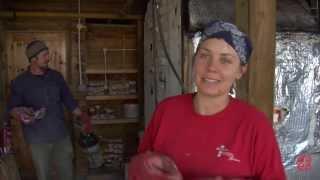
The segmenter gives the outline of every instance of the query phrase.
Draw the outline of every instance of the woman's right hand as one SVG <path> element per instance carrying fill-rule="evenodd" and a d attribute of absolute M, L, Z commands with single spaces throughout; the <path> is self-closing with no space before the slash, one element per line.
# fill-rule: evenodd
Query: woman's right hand
<path fill-rule="evenodd" d="M 218 176 L 214 177 L 204 177 L 191 179 L 194 180 L 251 180 L 247 178 L 235 178 L 227 177 Z"/>
<path fill-rule="evenodd" d="M 129 180 L 184 180 L 178 168 L 173 160 L 167 156 L 156 152 L 150 152 L 150 151 L 145 153 L 137 155 L 132 159 L 129 165 L 129 175 L 128 173 Z M 192 178 L 192 180 L 250 180 L 245 178 L 234 178 L 218 176 L 213 177 L 202 177 Z"/>
<path fill-rule="evenodd" d="M 183 179 L 181 174 L 178 169 L 173 160 L 172 160 L 167 156 L 159 153 L 153 152 L 145 152 L 147 153 L 140 154 L 134 157 L 131 162 L 129 166 L 129 180 L 151 180 L 149 179 L 156 180 L 181 180 Z"/>
<path fill-rule="evenodd" d="M 172 160 L 167 156 L 159 153 L 151 152 L 147 152 L 147 154 L 148 158 L 146 159 L 145 164 L 144 164 L 147 170 L 152 174 L 160 176 L 165 176 L 169 179 L 167 180 L 182 180 L 182 178 L 181 174 L 178 169 L 174 161 Z"/>

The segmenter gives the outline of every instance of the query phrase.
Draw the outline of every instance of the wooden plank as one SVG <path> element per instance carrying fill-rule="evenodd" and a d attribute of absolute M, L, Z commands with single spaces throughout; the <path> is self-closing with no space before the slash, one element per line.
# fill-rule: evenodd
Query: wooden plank
<path fill-rule="evenodd" d="M 68 21 L 65 19 L 50 19 L 50 21 L 49 21 L 46 19 L 40 19 L 36 18 L 28 19 L 15 18 L 15 20 L 13 21 L 6 21 L 6 29 L 9 30 L 13 30 L 32 31 L 54 31 L 59 30 L 64 31 L 62 30 L 70 29 L 70 21 Z"/>
<path fill-rule="evenodd" d="M 6 86 L 7 86 L 6 76 L 7 74 L 7 66 L 5 48 L 4 49 L 6 42 L 6 37 L 5 32 L 4 25 L 0 20 L 0 46 L 3 48 L 0 48 L 0 117 L 0 129 L 3 128 L 4 122 L 4 116 L 6 104 L 6 100 L 5 96 L 7 92 Z"/>
<path fill-rule="evenodd" d="M 5 48 L 0 48 L 0 116 L 1 114 L 0 121 L 0 129 L 3 127 L 4 123 L 4 117 L 6 101 L 7 86 L 8 82 L 6 81 L 7 75 L 7 66 Z M 5 45 L 5 40 L 6 36 L 4 31 L 4 27 L 1 21 L 0 23 L 0 33 L 1 31 L 0 37 L 0 41 L 1 47 L 4 47 Z"/>
<path fill-rule="evenodd" d="M 97 120 L 93 120 L 92 121 L 91 120 L 92 124 L 96 125 L 101 124 L 99 125 L 108 124 L 118 124 L 133 123 L 138 123 L 139 121 L 138 119 L 134 119 L 130 118 L 132 119 L 109 119 Z"/>
<path fill-rule="evenodd" d="M 123 28 L 128 30 L 135 31 L 136 31 L 136 24 L 97 24 L 91 23 L 86 26 L 89 28 L 103 28 L 103 29 L 107 28 L 111 30 L 119 30 L 120 28 L 121 32 Z"/>
<path fill-rule="evenodd" d="M 123 35 L 119 36 L 118 37 L 113 35 L 113 37 L 103 37 L 97 38 L 100 36 L 104 36 L 102 35 L 97 34 L 96 33 L 95 38 L 92 38 L 88 37 L 88 48 L 93 52 L 98 52 L 99 54 L 103 54 L 103 50 L 105 49 L 108 50 L 108 53 L 116 54 L 120 54 L 124 53 L 129 54 L 135 53 L 135 50 L 123 50 L 123 51 L 120 49 L 135 49 L 136 47 L 136 42 L 135 37 L 128 39 L 130 38 L 127 38 L 124 40 Z M 109 49 L 118 49 L 118 51 L 114 51 Z M 124 44 L 123 40 L 124 41 L 126 42 Z"/>
<path fill-rule="evenodd" d="M 69 41 L 70 39 L 70 52 L 69 52 L 71 57 L 70 58 L 70 63 L 71 79 L 72 79 L 69 85 L 72 85 L 69 87 L 73 90 L 71 91 L 77 92 L 79 85 L 79 76 L 78 55 L 78 32 L 75 32 L 71 31 L 70 34 Z M 85 48 L 82 49 L 88 49 L 86 48 L 85 47 L 85 42 L 82 42 L 81 46 Z M 84 56 L 86 55 L 86 51 L 82 51 L 82 55 Z M 81 34 L 81 37 L 84 39 L 85 32 Z M 84 57 L 83 59 L 85 59 Z"/>
<path fill-rule="evenodd" d="M 127 31 L 127 28 L 124 28 L 117 31 L 113 31 L 113 28 L 103 28 L 103 32 L 102 30 L 97 31 L 96 29 L 90 29 L 88 35 L 86 45 L 87 43 L 87 60 L 88 66 L 99 65 L 99 70 L 104 64 L 105 59 L 104 54 L 104 50 L 106 50 L 107 56 L 107 69 L 133 69 L 137 68 L 137 56 L 138 50 L 136 49 L 137 43 L 136 31 Z"/>
<path fill-rule="evenodd" d="M 161 41 L 161 35 L 157 44 L 158 52 L 157 56 L 155 60 L 160 62 L 156 65 L 158 69 L 157 76 L 159 101 L 169 96 L 177 95 L 182 93 L 182 89 L 178 80 L 172 68 L 170 67 L 168 58 L 165 54 L 164 48 L 166 48 L 168 52 L 168 55 L 170 58 L 179 78 L 183 77 L 182 76 L 182 50 L 181 46 L 182 41 L 181 20 L 181 0 L 173 0 L 169 1 L 165 1 L 161 4 L 161 8 L 157 11 L 156 16 L 161 20 L 157 23 L 157 27 L 163 34 L 163 38 L 164 42 Z M 160 35 L 162 33 L 157 33 Z M 156 37 L 156 42 L 158 39 Z"/>
<path fill-rule="evenodd" d="M 89 1 L 81 1 L 81 12 L 99 12 L 104 13 L 127 14 L 144 14 L 143 10 L 146 4 L 145 0 L 134 0 L 134 4 L 132 0 L 112 0 L 114 1 L 106 0 L 93 0 Z M 78 5 L 78 1 L 74 0 L 66 0 L 68 1 L 60 0 L 32 0 L 31 2 L 27 0 L 9 1 L 7 0 L 7 4 L 6 7 L 11 7 L 9 8 L 14 10 L 33 11 L 54 11 L 77 12 Z"/>
<path fill-rule="evenodd" d="M 110 100 L 128 100 L 137 99 L 137 95 L 104 95 L 102 96 L 86 96 L 86 100 L 95 100 L 99 101 Z"/>
<path fill-rule="evenodd" d="M 152 21 L 153 17 L 152 1 L 148 2 L 148 7 L 146 13 L 144 24 L 143 34 L 144 38 L 143 44 L 143 50 L 144 52 L 143 57 L 141 56 L 144 60 L 142 70 L 143 68 L 144 88 L 144 114 L 145 120 L 144 118 L 145 123 L 143 124 L 147 125 L 148 122 L 151 118 L 153 111 L 154 111 L 157 99 L 157 91 L 155 90 L 157 82 L 156 81 L 155 74 L 157 69 L 155 68 L 154 63 L 156 62 L 155 59 L 157 52 L 157 47 L 156 49 L 157 44 L 155 39 L 156 35 L 154 28 L 154 21 Z"/>
<path fill-rule="evenodd" d="M 236 1 L 235 4 L 236 5 L 235 10 L 235 22 L 236 24 L 242 31 L 247 33 L 248 35 L 249 33 L 249 1 L 247 0 L 234 0 Z M 249 73 L 246 73 L 236 84 L 236 94 L 237 98 L 239 98 L 243 100 L 248 101 L 249 83 Z"/>
<path fill-rule="evenodd" d="M 183 74 L 184 86 L 186 89 L 186 91 L 190 93 L 194 92 L 194 86 L 192 74 L 193 63 L 194 51 L 194 45 L 192 39 L 191 39 L 186 35 L 184 35 L 183 39 L 184 46 L 183 44 L 184 51 L 184 55 L 183 70 Z"/>
<path fill-rule="evenodd" d="M 136 55 L 136 66 L 139 70 L 137 76 L 137 88 L 138 96 L 139 112 L 140 118 L 144 116 L 144 74 L 143 70 L 144 66 L 144 61 L 143 54 L 144 56 L 143 45 L 144 41 L 143 34 L 144 33 L 143 30 L 144 25 L 142 20 L 138 20 L 136 25 L 137 29 L 136 34 L 136 50 L 137 48 Z"/>
<path fill-rule="evenodd" d="M 107 62 L 106 61 L 107 67 L 105 68 L 110 69 L 137 69 L 137 60 L 133 54 L 131 55 L 128 54 L 123 57 L 120 55 L 115 56 L 111 56 L 108 54 L 106 58 Z M 89 67 L 94 66 L 101 66 L 97 69 L 101 69 L 104 68 L 105 61 L 105 57 L 102 55 L 93 54 L 89 54 L 87 55 L 88 59 L 87 61 L 89 65 L 90 63 Z"/>
<path fill-rule="evenodd" d="M 91 0 L 89 1 L 81 1 L 81 10 L 84 12 L 95 12 L 123 14 L 139 14 L 144 15 L 145 5 L 148 0 L 111 0 L 113 1 L 107 0 Z M 37 10 L 50 11 L 54 10 L 58 11 L 62 11 L 77 12 L 78 2 L 77 0 L 47 0 L 43 1 L 39 0 L 34 0 L 30 1 L 26 0 L 11 1 L 7 0 L 7 5 L 3 7 L 9 7 L 12 9 L 17 9 L 27 11 Z"/>
<path fill-rule="evenodd" d="M 252 40 L 254 49 L 251 61 L 249 65 L 249 91 L 248 96 L 249 102 L 253 104 L 268 115 L 269 118 L 272 119 L 273 109 L 274 83 L 273 85 L 274 79 L 275 55 L 275 43 L 276 21 L 276 0 L 250 0 L 249 13 L 250 14 L 249 19 L 250 24 L 249 25 L 250 36 Z"/>
<path fill-rule="evenodd" d="M 101 69 L 97 68 L 93 68 L 87 67 L 86 72 L 86 74 L 106 74 L 104 73 L 111 74 L 135 74 L 139 71 L 136 69 L 108 69 L 106 72 L 104 69 L 100 68 Z"/>
<path fill-rule="evenodd" d="M 77 13 L 69 12 L 54 12 L 30 11 L 15 11 L 17 12 L 9 11 L 1 11 L 0 14 L 0 18 L 16 18 L 14 17 L 21 18 L 36 18 L 34 17 L 41 18 L 49 18 L 62 19 L 60 18 L 66 19 L 64 18 L 71 19 L 83 18 L 102 19 L 115 19 L 122 20 L 120 19 L 131 20 L 136 20 L 143 19 L 143 16 L 139 15 L 120 15 L 116 14 L 96 13 L 81 13 L 79 16 Z"/>

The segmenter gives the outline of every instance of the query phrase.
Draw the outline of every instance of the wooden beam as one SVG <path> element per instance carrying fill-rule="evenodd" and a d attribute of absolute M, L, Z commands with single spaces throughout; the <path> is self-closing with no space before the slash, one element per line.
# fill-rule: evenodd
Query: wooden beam
<path fill-rule="evenodd" d="M 270 119 L 272 119 L 273 109 L 274 85 L 275 52 L 275 43 L 276 21 L 276 0 L 249 0 L 249 32 L 253 45 L 254 49 L 249 66 L 249 84 L 248 99 L 250 103 L 256 106 L 265 113 L 267 114 Z"/>
<path fill-rule="evenodd" d="M 6 64 L 4 60 L 5 60 L 5 54 L 4 49 L 5 43 L 5 35 L 4 31 L 5 31 L 3 23 L 0 21 L 0 59 L 0 129 L 3 128 L 4 123 L 5 103 L 5 92 L 6 86 L 5 88 L 6 83 L 5 82 Z"/>
<path fill-rule="evenodd" d="M 238 27 L 244 32 L 249 33 L 249 4 L 248 0 L 235 0 L 235 22 Z M 237 86 L 236 88 L 237 92 L 236 93 L 238 98 L 242 99 L 243 100 L 248 101 L 249 84 L 249 80 L 248 73 L 246 73 L 240 80 L 236 85 Z"/>
<path fill-rule="evenodd" d="M 136 46 L 137 52 L 136 56 L 138 71 L 137 83 L 138 97 L 139 109 L 139 113 L 143 118 L 144 114 L 144 70 L 143 72 L 144 66 L 144 23 L 142 20 L 138 20 L 136 26 L 137 27 L 136 34 Z M 142 125 L 143 123 L 144 122 L 142 118 L 140 121 Z"/>
<path fill-rule="evenodd" d="M 116 19 L 135 20 L 139 20 L 143 19 L 143 16 L 139 15 L 121 15 L 115 14 L 95 13 L 81 13 L 79 16 L 77 13 L 67 12 L 40 12 L 35 11 L 31 12 L 23 11 L 1 11 L 0 14 L 0 18 L 27 18 L 33 17 L 42 18 L 63 18 L 76 19 L 80 17 L 81 18 L 103 19 Z"/>

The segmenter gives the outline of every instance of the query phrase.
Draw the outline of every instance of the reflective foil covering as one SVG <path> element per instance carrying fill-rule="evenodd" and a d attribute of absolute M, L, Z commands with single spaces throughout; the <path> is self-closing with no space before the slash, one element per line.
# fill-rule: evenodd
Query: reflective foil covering
<path fill-rule="evenodd" d="M 233 0 L 189 0 L 188 3 L 188 15 L 189 19 L 188 21 L 189 26 L 189 30 L 193 32 L 197 31 L 201 29 L 206 25 L 213 20 L 221 20 L 229 22 L 234 22 L 235 16 L 234 11 L 235 13 L 235 1 Z"/>
<path fill-rule="evenodd" d="M 313 178 L 320 179 L 320 170 L 315 170 L 320 167 L 320 89 L 320 34 L 312 33 L 282 32 L 276 33 L 276 55 L 275 78 L 275 95 L 274 102 L 278 115 L 274 117 L 274 126 L 282 155 L 284 165 L 286 169 L 289 179 L 306 179 Z"/>

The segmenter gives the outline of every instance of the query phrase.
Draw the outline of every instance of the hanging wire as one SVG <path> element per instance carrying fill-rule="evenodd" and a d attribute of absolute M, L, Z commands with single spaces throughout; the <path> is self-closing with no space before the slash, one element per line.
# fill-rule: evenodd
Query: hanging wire
<path fill-rule="evenodd" d="M 123 50 L 122 53 L 122 60 L 121 67 L 124 68 L 125 62 L 126 50 Z M 122 42 L 123 49 L 126 49 L 125 43 L 126 39 L 125 35 L 123 35 Z"/>
<path fill-rule="evenodd" d="M 78 22 L 77 26 L 78 32 L 78 57 L 79 71 L 79 75 L 80 87 L 83 84 L 82 79 L 82 70 L 81 55 L 81 22 L 80 15 L 81 9 L 80 11 L 81 6 L 81 2 L 80 1 L 82 0 L 78 0 Z"/>
<path fill-rule="evenodd" d="M 153 10 L 155 11 L 156 17 L 155 16 L 156 23 L 158 26 L 160 38 L 160 41 L 162 46 L 167 60 L 175 76 L 178 81 L 182 91 L 182 93 L 186 92 L 185 89 L 183 82 L 176 69 L 173 64 L 172 60 L 170 56 L 166 46 L 164 37 L 163 32 L 162 26 L 160 18 L 160 8 L 157 0 L 154 0 L 153 3 L 154 6 Z"/>
<path fill-rule="evenodd" d="M 108 49 L 107 48 L 103 48 L 104 58 L 104 91 L 105 93 L 108 92 L 108 79 L 107 75 L 108 71 L 107 54 Z"/>

